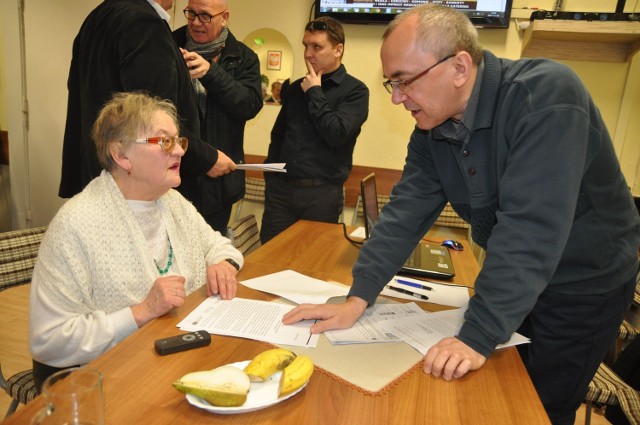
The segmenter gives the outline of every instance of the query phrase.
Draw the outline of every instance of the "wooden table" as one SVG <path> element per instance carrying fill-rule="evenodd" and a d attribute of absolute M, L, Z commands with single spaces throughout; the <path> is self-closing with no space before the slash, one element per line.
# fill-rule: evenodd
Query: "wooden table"
<path fill-rule="evenodd" d="M 294 424 L 298 425 L 369 424 L 391 425 L 396 424 L 492 424 L 550 424 L 543 408 L 516 350 L 512 348 L 497 351 L 481 369 L 461 379 L 449 382 L 425 375 L 418 366 L 400 380 L 398 384 L 381 395 L 367 395 L 324 374 L 316 371 L 305 390 L 288 400 L 260 411 L 236 415 L 217 415 L 191 406 L 182 394 L 172 388 L 172 382 L 188 372 L 209 369 L 225 364 L 249 359 L 267 348 L 266 344 L 256 341 L 213 335 L 211 346 L 165 356 L 156 355 L 153 347 L 156 339 L 179 333 L 176 324 L 206 298 L 205 290 L 199 290 L 189 296 L 184 306 L 165 316 L 151 322 L 89 365 L 103 371 L 106 425 L 141 424 Z M 351 284 L 351 268 L 360 250 L 344 238 L 341 225 L 301 221 L 247 257 L 245 265 L 239 276 L 243 280 L 290 268 L 316 278 Z M 464 252 L 452 252 L 456 276 L 453 283 L 471 284 L 478 272 L 478 266 L 466 244 Z M 26 424 L 33 414 L 42 404 L 41 397 L 24 406 L 2 424 Z M 275 297 L 240 285 L 238 297 L 269 300 Z"/>

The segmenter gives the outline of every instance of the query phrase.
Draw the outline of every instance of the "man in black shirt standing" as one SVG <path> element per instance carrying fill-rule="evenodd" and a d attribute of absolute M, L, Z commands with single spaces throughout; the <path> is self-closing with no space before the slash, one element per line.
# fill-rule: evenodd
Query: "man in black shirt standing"
<path fill-rule="evenodd" d="M 286 163 L 287 174 L 266 173 L 266 199 L 261 231 L 262 243 L 266 242 L 300 219 L 337 223 L 343 207 L 343 187 L 352 167 L 352 156 L 356 140 L 362 125 L 367 120 L 369 92 L 364 83 L 349 75 L 341 62 L 345 43 L 343 27 L 333 18 L 321 17 L 308 23 L 303 37 L 304 55 L 308 71 L 306 76 L 292 83 L 281 100 L 283 105 L 272 130 L 271 139 L 266 162 Z"/>

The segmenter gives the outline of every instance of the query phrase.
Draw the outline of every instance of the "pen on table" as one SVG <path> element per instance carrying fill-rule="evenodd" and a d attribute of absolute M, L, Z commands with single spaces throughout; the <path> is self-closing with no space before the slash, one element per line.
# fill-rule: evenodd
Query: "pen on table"
<path fill-rule="evenodd" d="M 427 296 L 420 294 L 415 293 L 404 289 L 391 286 L 388 285 L 387 287 L 392 290 L 421 299 L 426 300 L 430 299 Z"/>
<path fill-rule="evenodd" d="M 310 333 L 308 339 L 306 343 L 306 345 L 308 345 L 313 335 L 313 334 L 310 329 Z M 317 323 L 318 319 L 315 319 L 314 322 L 314 324 Z"/>
<path fill-rule="evenodd" d="M 430 291 L 433 291 L 433 288 L 419 284 L 417 283 L 395 278 L 397 279 L 394 279 L 396 283 L 402 284 L 413 287 Z"/>

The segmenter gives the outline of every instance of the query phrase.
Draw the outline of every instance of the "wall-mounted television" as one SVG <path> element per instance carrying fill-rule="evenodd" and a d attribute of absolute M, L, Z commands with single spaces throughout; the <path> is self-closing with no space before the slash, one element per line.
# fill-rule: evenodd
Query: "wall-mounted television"
<path fill-rule="evenodd" d="M 460 10 L 467 14 L 475 26 L 481 28 L 508 28 L 512 4 L 512 0 L 488 0 L 466 1 L 444 0 L 439 1 L 419 0 L 388 0 L 374 1 L 352 0 L 315 0 L 315 16 L 330 16 L 344 23 L 358 23 L 363 24 L 380 23 L 384 24 L 392 20 L 398 13 L 424 3 L 436 3 Z"/>

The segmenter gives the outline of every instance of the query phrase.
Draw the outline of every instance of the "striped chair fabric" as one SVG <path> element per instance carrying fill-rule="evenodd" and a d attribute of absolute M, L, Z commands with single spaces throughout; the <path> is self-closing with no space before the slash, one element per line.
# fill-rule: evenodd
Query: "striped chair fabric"
<path fill-rule="evenodd" d="M 587 410 L 585 419 L 585 423 L 589 425 L 591 408 L 592 404 L 611 405 L 619 405 L 632 425 L 640 425 L 640 394 L 626 383 L 605 364 L 602 362 L 599 368 L 589 386 L 585 399 L 587 403 Z"/>
<path fill-rule="evenodd" d="M 255 178 L 249 177 L 245 177 L 245 195 L 243 199 L 239 200 L 236 212 L 236 220 L 238 220 L 240 216 L 243 203 L 247 201 L 258 203 L 265 203 L 265 183 L 264 179 Z"/>
<path fill-rule="evenodd" d="M 30 280 L 37 256 L 40 243 L 46 230 L 46 226 L 41 227 L 0 233 L 0 291 L 29 282 Z"/>
<path fill-rule="evenodd" d="M 585 419 L 585 424 L 590 425 L 591 408 L 593 404 L 606 405 L 620 405 L 631 424 L 640 424 L 640 397 L 637 391 L 628 385 L 610 369 L 607 363 L 613 364 L 617 358 L 619 350 L 624 346 L 631 342 L 638 334 L 638 329 L 625 319 L 619 327 L 616 343 L 606 358 L 610 361 L 605 360 L 600 366 L 596 374 L 589 385 L 587 394 L 585 397 L 586 406 Z M 640 271 L 636 277 L 636 285 L 635 296 L 630 309 L 637 308 L 640 304 Z"/>
<path fill-rule="evenodd" d="M 469 229 L 471 226 L 458 215 L 449 203 L 447 203 L 440 215 L 436 220 L 434 224 L 439 226 Z M 361 195 L 359 193 L 356 203 L 356 213 L 351 224 L 356 226 L 357 218 L 363 218 L 363 208 Z M 378 195 L 377 196 L 379 212 L 390 200 L 389 195 Z"/>
<path fill-rule="evenodd" d="M 229 229 L 229 235 L 235 247 L 245 256 L 247 255 L 261 246 L 259 232 L 255 215 L 251 214 L 236 221 Z"/>
<path fill-rule="evenodd" d="M 439 217 L 436 220 L 434 224 L 446 227 L 452 227 L 468 229 L 470 228 L 470 225 L 460 217 L 449 203 L 447 203 L 444 208 Z"/>
<path fill-rule="evenodd" d="M 35 228 L 0 233 L 0 292 L 13 287 L 30 283 L 41 240 L 46 230 L 46 226 Z M 7 417 L 15 411 L 19 403 L 25 404 L 37 396 L 33 377 L 32 370 L 26 370 L 15 374 L 5 380 L 0 366 L 0 388 L 4 389 L 13 400 L 6 414 Z"/>
<path fill-rule="evenodd" d="M 10 416 L 17 408 L 19 403 L 26 404 L 37 396 L 36 387 L 33 378 L 33 374 L 31 369 L 19 372 L 11 376 L 8 380 L 5 381 L 0 368 L 0 387 L 4 388 L 6 392 L 13 400 L 6 414 L 6 417 Z"/>
<path fill-rule="evenodd" d="M 621 325 L 618 332 L 618 339 L 626 343 L 631 342 L 639 333 L 637 329 L 625 320 Z"/>

